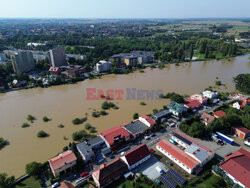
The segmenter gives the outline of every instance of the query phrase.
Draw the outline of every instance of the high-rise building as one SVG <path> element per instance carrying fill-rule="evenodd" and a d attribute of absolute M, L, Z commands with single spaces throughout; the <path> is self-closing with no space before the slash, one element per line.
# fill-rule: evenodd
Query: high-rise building
<path fill-rule="evenodd" d="M 55 48 L 57 49 L 50 50 L 49 53 L 49 59 L 52 67 L 58 67 L 66 65 L 66 57 L 64 48 Z"/>
<path fill-rule="evenodd" d="M 7 60 L 6 55 L 1 53 L 0 54 L 0 64 L 6 62 Z"/>
<path fill-rule="evenodd" d="M 35 67 L 35 63 L 33 58 L 33 54 L 31 52 L 27 51 L 19 51 L 21 52 L 16 52 L 13 57 L 12 60 L 13 60 L 12 62 L 13 68 L 16 73 L 21 73 L 30 71 L 34 69 Z"/>

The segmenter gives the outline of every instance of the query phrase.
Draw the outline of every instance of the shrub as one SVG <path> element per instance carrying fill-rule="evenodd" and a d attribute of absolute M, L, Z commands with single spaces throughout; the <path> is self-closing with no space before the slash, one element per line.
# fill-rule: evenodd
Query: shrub
<path fill-rule="evenodd" d="M 115 105 L 115 106 L 112 108 L 116 110 L 120 108 L 119 107 Z"/>
<path fill-rule="evenodd" d="M 101 110 L 100 113 L 102 115 L 107 115 L 107 112 L 103 110 Z"/>
<path fill-rule="evenodd" d="M 29 174 L 31 176 L 39 176 L 41 172 L 41 163 L 39 163 L 34 161 L 32 162 L 27 164 L 25 168 L 27 174 Z"/>
<path fill-rule="evenodd" d="M 23 128 L 29 127 L 29 124 L 27 123 L 23 123 L 22 125 L 22 129 Z"/>
<path fill-rule="evenodd" d="M 62 124 L 60 124 L 56 127 L 60 128 L 64 128 L 64 125 Z"/>
<path fill-rule="evenodd" d="M 138 113 L 134 113 L 133 115 L 133 119 L 138 119 L 139 118 L 139 114 Z"/>
<path fill-rule="evenodd" d="M 92 112 L 92 117 L 98 118 L 97 117 L 99 116 L 97 112 L 93 111 L 95 112 Z"/>
<path fill-rule="evenodd" d="M 108 102 L 106 101 L 102 103 L 102 109 L 105 110 L 109 109 L 110 107 Z"/>
<path fill-rule="evenodd" d="M 97 132 L 95 128 L 93 127 L 92 126 L 89 130 L 90 133 L 96 133 Z"/>
<path fill-rule="evenodd" d="M 219 80 L 215 82 L 215 85 L 220 86 L 221 84 L 221 80 L 220 82 Z"/>
<path fill-rule="evenodd" d="M 92 126 L 90 125 L 92 124 L 86 123 L 85 125 L 85 129 L 89 130 Z"/>
<path fill-rule="evenodd" d="M 37 137 L 43 138 L 48 136 L 48 134 L 44 131 L 42 130 L 37 133 Z"/>
<path fill-rule="evenodd" d="M 140 102 L 140 105 L 146 105 L 146 103 L 144 102 Z"/>
<path fill-rule="evenodd" d="M 85 122 L 86 120 L 87 122 L 87 117 L 85 117 L 81 119 L 81 123 Z"/>
<path fill-rule="evenodd" d="M 0 137 L 0 149 L 2 149 L 7 143 L 6 139 L 5 141 L 4 138 Z"/>
<path fill-rule="evenodd" d="M 72 123 L 75 125 L 77 125 L 81 123 L 81 120 L 78 118 L 74 118 L 76 119 L 72 120 Z"/>
<path fill-rule="evenodd" d="M 43 119 L 44 122 L 48 122 L 49 120 L 50 119 L 46 116 L 44 116 Z"/>
<path fill-rule="evenodd" d="M 28 115 L 27 120 L 31 122 L 32 123 L 35 119 L 35 117 L 31 115 Z"/>
<path fill-rule="evenodd" d="M 81 130 L 74 132 L 72 135 L 72 139 L 75 141 L 85 140 L 87 136 L 87 134 L 85 130 Z"/>

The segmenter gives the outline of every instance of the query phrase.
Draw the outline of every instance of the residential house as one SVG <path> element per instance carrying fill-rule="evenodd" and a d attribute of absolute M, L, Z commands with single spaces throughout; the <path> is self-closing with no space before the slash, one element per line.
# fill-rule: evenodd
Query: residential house
<path fill-rule="evenodd" d="M 151 154 L 146 144 L 144 144 L 134 149 L 121 157 L 121 161 L 122 159 L 127 165 L 129 170 L 131 170 L 137 167 L 146 161 L 151 157 Z"/>
<path fill-rule="evenodd" d="M 208 125 L 208 124 L 213 122 L 215 118 L 215 117 L 212 116 L 204 112 L 200 118 L 201 122 L 202 122 L 206 125 Z"/>
<path fill-rule="evenodd" d="M 101 132 L 99 136 L 104 140 L 107 146 L 111 149 L 115 149 L 121 146 L 129 141 L 130 141 L 130 133 L 126 131 L 123 127 L 119 126 L 115 126 L 117 127 L 114 127 L 105 131 Z"/>
<path fill-rule="evenodd" d="M 208 98 L 205 97 L 199 94 L 195 94 L 191 96 L 190 95 L 190 99 L 196 100 L 203 104 L 203 105 L 206 104 L 207 104 Z"/>
<path fill-rule="evenodd" d="M 237 110 L 243 109 L 248 106 L 250 106 L 250 98 L 245 98 L 247 99 L 244 99 L 238 102 L 233 103 L 233 108 L 239 109 Z"/>
<path fill-rule="evenodd" d="M 53 67 L 51 66 L 49 70 L 49 73 L 54 76 L 57 76 L 61 74 L 61 70 L 60 67 Z"/>
<path fill-rule="evenodd" d="M 136 66 L 138 61 L 137 58 L 137 56 L 133 55 L 127 55 L 129 56 L 125 56 L 124 59 L 124 63 L 128 66 Z"/>
<path fill-rule="evenodd" d="M 202 94 L 203 96 L 207 98 L 214 99 L 218 97 L 218 93 L 217 92 L 206 90 L 208 91 L 204 91 Z"/>
<path fill-rule="evenodd" d="M 99 136 L 98 136 L 94 138 L 88 141 L 87 140 L 88 145 L 90 145 L 92 149 L 98 149 L 106 147 L 105 141 Z"/>
<path fill-rule="evenodd" d="M 250 137 L 250 130 L 246 129 L 248 128 L 240 127 L 233 127 L 232 129 L 234 133 L 235 134 L 242 139 L 246 139 L 246 138 Z"/>
<path fill-rule="evenodd" d="M 165 118 L 167 118 L 171 116 L 171 112 L 167 110 L 163 110 L 153 115 L 152 117 L 155 121 L 160 120 L 160 121 L 164 119 Z"/>
<path fill-rule="evenodd" d="M 60 188 L 75 188 L 75 186 L 71 183 L 67 181 L 63 181 L 60 186 Z"/>
<path fill-rule="evenodd" d="M 74 153 L 70 150 L 69 150 L 60 154 L 56 157 L 49 160 L 48 161 L 52 172 L 55 178 L 56 177 L 57 177 L 71 169 L 72 167 L 76 165 L 77 159 Z"/>
<path fill-rule="evenodd" d="M 69 77 L 79 77 L 80 75 L 80 73 L 78 69 L 76 68 L 70 68 L 66 70 L 66 75 Z"/>
<path fill-rule="evenodd" d="M 219 118 L 227 115 L 226 114 L 224 111 L 220 110 L 213 113 L 213 114 L 215 118 Z"/>
<path fill-rule="evenodd" d="M 156 123 L 151 117 L 144 115 L 143 115 L 139 117 L 139 121 L 140 121 L 150 128 L 156 124 Z"/>
<path fill-rule="evenodd" d="M 124 163 L 124 161 L 119 158 L 107 164 L 102 164 L 99 169 L 93 172 L 92 175 L 93 178 L 98 188 L 99 187 L 104 187 L 108 185 L 122 177 L 128 170 L 126 163 Z"/>
<path fill-rule="evenodd" d="M 186 101 L 185 99 L 184 105 L 185 107 L 192 110 L 196 110 L 200 108 L 201 108 L 202 104 L 202 103 L 197 100 L 193 99 L 187 99 Z"/>
<path fill-rule="evenodd" d="M 225 157 L 226 158 L 225 161 L 220 164 L 220 167 L 225 173 L 234 183 L 239 185 L 244 188 L 249 188 L 250 186 L 250 152 L 242 148 L 234 152 L 230 155 Z"/>
<path fill-rule="evenodd" d="M 176 116 L 181 116 L 185 113 L 187 112 L 187 108 L 182 104 L 177 103 L 173 101 L 171 103 L 167 105 L 167 107 L 172 114 Z"/>
<path fill-rule="evenodd" d="M 78 143 L 76 146 L 77 149 L 85 163 L 90 162 L 88 161 L 93 161 L 95 159 L 95 155 L 93 150 L 92 149 L 92 148 L 88 143 L 84 141 L 85 142 Z"/>

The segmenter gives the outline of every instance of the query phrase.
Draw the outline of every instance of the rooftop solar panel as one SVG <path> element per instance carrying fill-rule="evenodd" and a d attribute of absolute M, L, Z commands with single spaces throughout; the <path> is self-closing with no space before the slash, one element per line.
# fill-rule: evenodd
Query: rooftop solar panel
<path fill-rule="evenodd" d="M 160 180 L 169 188 L 176 188 L 177 186 L 178 185 L 167 176 L 164 174 L 162 176 L 161 174 Z"/>
<path fill-rule="evenodd" d="M 172 169 L 170 169 L 167 173 L 170 177 L 174 179 L 178 184 L 183 185 L 186 181 L 186 179 L 184 178 L 178 173 Z"/>

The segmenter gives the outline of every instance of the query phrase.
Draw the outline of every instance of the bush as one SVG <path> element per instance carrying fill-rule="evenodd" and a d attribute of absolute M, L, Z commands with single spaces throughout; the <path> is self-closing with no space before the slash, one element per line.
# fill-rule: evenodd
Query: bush
<path fill-rule="evenodd" d="M 87 134 L 85 130 L 81 130 L 74 132 L 72 135 L 72 139 L 75 141 L 79 141 L 86 140 Z"/>
<path fill-rule="evenodd" d="M 39 176 L 41 172 L 41 165 L 42 167 L 41 163 L 39 163 L 34 161 L 32 162 L 27 164 L 25 168 L 27 174 L 29 174 L 31 176 Z"/>
<path fill-rule="evenodd" d="M 75 125 L 77 125 L 81 123 L 81 120 L 78 118 L 74 118 L 76 119 L 72 120 L 72 123 Z"/>
<path fill-rule="evenodd" d="M 0 139 L 0 149 L 2 149 L 7 143 L 6 139 L 5 141 L 1 136 Z"/>
<path fill-rule="evenodd" d="M 221 80 L 220 82 L 219 80 L 215 82 L 215 85 L 220 86 L 221 84 Z"/>
<path fill-rule="evenodd" d="M 22 125 L 22 129 L 23 128 L 29 127 L 29 124 L 27 123 L 23 123 Z"/>
<path fill-rule="evenodd" d="M 138 113 L 134 113 L 133 115 L 133 119 L 138 119 L 139 118 L 139 114 Z"/>
<path fill-rule="evenodd" d="M 90 126 L 92 125 L 88 123 L 86 124 L 85 125 L 85 129 L 89 130 L 92 126 Z"/>
<path fill-rule="evenodd" d="M 92 126 L 89 130 L 90 133 L 96 133 L 97 132 L 95 128 L 93 127 Z"/>
<path fill-rule="evenodd" d="M 99 114 L 98 113 L 94 111 L 93 113 L 92 111 L 92 117 L 96 117 L 95 118 L 99 117 Z"/>
<path fill-rule="evenodd" d="M 35 117 L 31 115 L 28 115 L 27 120 L 31 122 L 32 123 L 35 119 Z"/>
<path fill-rule="evenodd" d="M 44 116 L 43 119 L 44 122 L 48 122 L 49 120 L 50 119 L 46 116 Z"/>
<path fill-rule="evenodd" d="M 60 128 L 64 128 L 64 125 L 62 124 L 60 124 L 56 127 Z"/>
<path fill-rule="evenodd" d="M 105 110 L 109 109 L 110 107 L 108 102 L 106 101 L 102 103 L 102 109 Z"/>
<path fill-rule="evenodd" d="M 86 120 L 87 122 L 87 117 L 85 117 L 81 119 L 81 123 L 85 122 Z"/>
<path fill-rule="evenodd" d="M 140 105 L 146 105 L 146 103 L 144 102 L 140 102 Z"/>
<path fill-rule="evenodd" d="M 45 131 L 42 130 L 37 133 L 37 137 L 43 138 L 49 136 Z"/>
<path fill-rule="evenodd" d="M 100 113 L 102 115 L 107 115 L 107 112 L 103 110 L 101 110 Z"/>

